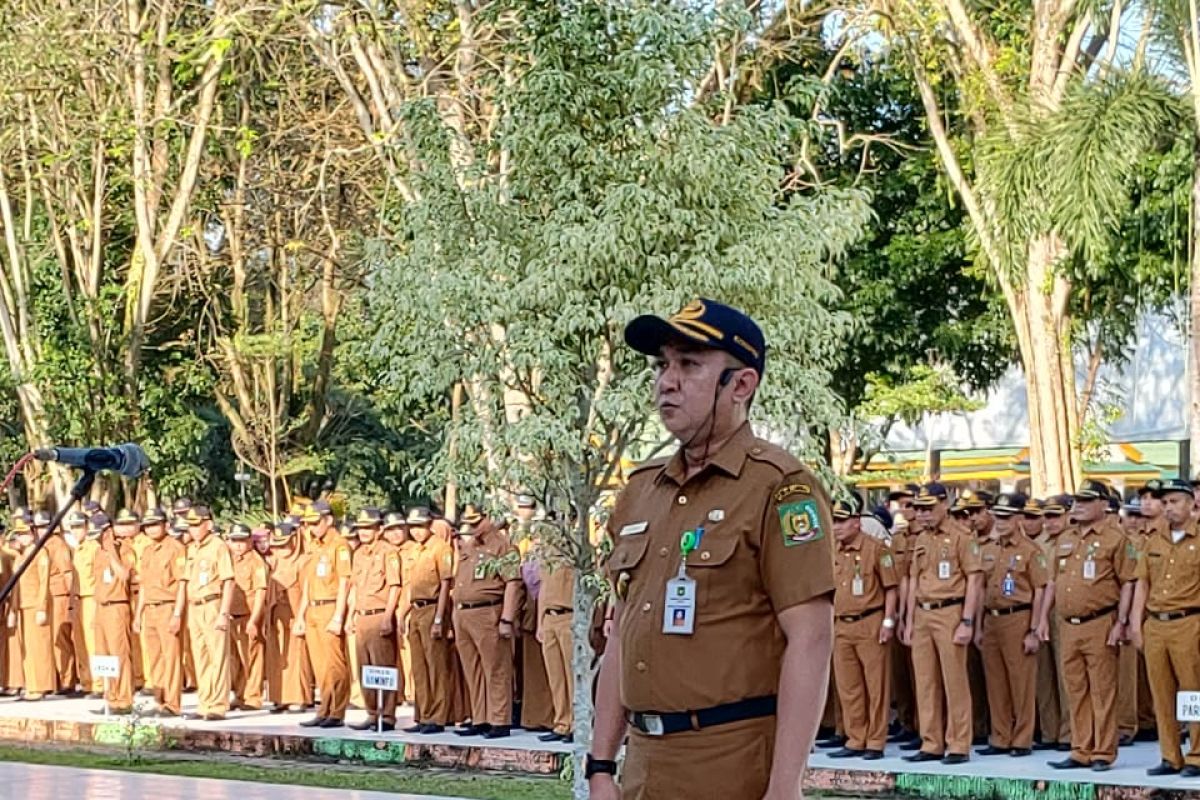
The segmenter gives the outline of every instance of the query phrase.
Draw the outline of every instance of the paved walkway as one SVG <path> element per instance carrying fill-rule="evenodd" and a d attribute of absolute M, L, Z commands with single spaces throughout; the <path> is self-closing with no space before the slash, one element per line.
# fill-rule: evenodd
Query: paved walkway
<path fill-rule="evenodd" d="M 359 791 L 287 786 L 211 779 L 202 779 L 8 763 L 0 763 L 0 784 L 3 796 L 25 800 L 127 800 L 131 798 L 153 798 L 157 800 L 313 800 L 324 800 L 332 794 L 343 800 L 455 800 L 451 798 Z"/>

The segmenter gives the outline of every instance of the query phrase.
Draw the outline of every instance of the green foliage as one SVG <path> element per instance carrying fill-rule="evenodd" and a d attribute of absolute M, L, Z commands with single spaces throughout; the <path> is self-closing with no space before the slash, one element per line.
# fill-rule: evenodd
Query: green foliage
<path fill-rule="evenodd" d="M 867 377 L 867 388 L 863 402 L 859 407 L 859 412 L 866 417 L 878 417 L 899 419 L 910 425 L 918 424 L 926 415 L 951 412 L 965 412 L 977 410 L 983 406 L 981 402 L 965 395 L 951 370 L 921 365 L 910 369 L 904 379 L 898 383 L 889 377 L 871 373 Z"/>

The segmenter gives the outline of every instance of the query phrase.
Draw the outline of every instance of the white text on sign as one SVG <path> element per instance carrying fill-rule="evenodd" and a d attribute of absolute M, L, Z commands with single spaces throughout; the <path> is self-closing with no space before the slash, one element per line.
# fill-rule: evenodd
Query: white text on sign
<path fill-rule="evenodd" d="M 120 675 L 120 664 L 118 656 L 98 655 L 93 655 L 90 660 L 91 672 L 93 676 L 101 678 L 118 678 Z"/>
<path fill-rule="evenodd" d="M 390 691 L 398 690 L 398 669 L 389 667 L 363 666 L 361 683 L 363 690 L 372 689 Z"/>
<path fill-rule="evenodd" d="M 1179 722 L 1200 722 L 1200 692 L 1190 691 L 1179 691 L 1176 696 L 1176 717 Z"/>

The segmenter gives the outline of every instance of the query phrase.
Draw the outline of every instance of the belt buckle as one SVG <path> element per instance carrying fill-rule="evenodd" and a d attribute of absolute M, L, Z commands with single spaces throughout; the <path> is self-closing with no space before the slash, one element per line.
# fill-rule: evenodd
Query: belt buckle
<path fill-rule="evenodd" d="M 1160 612 L 1155 615 L 1159 621 L 1171 621 L 1173 617 L 1170 612 Z"/>
<path fill-rule="evenodd" d="M 988 612 L 991 616 L 996 617 L 1000 617 L 1000 609 L 989 609 Z"/>
<path fill-rule="evenodd" d="M 1079 617 L 1071 617 L 1067 619 L 1069 623 L 1077 625 L 1082 624 L 1082 619 Z"/>
<path fill-rule="evenodd" d="M 661 716 L 656 714 L 644 714 L 642 717 L 642 727 L 645 733 L 652 736 L 660 736 L 664 735 L 664 724 Z"/>
<path fill-rule="evenodd" d="M 932 608 L 933 604 L 929 602 L 921 602 L 920 605 L 921 608 L 926 611 L 933 610 Z"/>

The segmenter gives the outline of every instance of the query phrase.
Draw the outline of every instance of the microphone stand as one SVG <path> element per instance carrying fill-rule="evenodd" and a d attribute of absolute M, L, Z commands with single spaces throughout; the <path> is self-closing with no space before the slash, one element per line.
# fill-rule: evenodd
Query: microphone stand
<path fill-rule="evenodd" d="M 90 490 L 94 482 L 96 475 L 96 471 L 84 468 L 82 473 L 71 491 L 70 502 L 64 504 L 51 520 L 46 532 L 41 538 L 36 541 L 32 550 L 24 555 L 21 562 L 14 573 L 0 591 L 0 606 L 10 596 L 22 576 L 32 562 L 37 553 L 41 551 L 49 539 L 55 532 L 70 509 L 84 498 Z"/>

